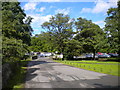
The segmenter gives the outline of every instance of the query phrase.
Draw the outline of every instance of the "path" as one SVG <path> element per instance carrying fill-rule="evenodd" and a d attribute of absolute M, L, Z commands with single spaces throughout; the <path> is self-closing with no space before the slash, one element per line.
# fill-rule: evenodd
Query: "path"
<path fill-rule="evenodd" d="M 26 79 L 25 88 L 114 88 L 118 86 L 118 78 L 117 76 L 113 76 L 105 74 L 95 72 L 82 69 L 69 66 L 54 62 L 47 57 L 43 57 L 29 62 L 28 67 L 28 72 L 26 76 Z"/>

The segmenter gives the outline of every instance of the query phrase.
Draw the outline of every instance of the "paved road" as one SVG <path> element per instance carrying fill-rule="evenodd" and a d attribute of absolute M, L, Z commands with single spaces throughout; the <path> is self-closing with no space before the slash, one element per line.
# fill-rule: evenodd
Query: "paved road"
<path fill-rule="evenodd" d="M 95 72 L 82 69 L 69 66 L 54 62 L 47 57 L 43 57 L 45 58 L 40 58 L 29 62 L 28 67 L 28 72 L 26 76 L 26 79 L 25 88 L 113 88 L 118 87 L 118 78 L 117 76 L 113 76 L 105 74 L 103 74 Z"/>

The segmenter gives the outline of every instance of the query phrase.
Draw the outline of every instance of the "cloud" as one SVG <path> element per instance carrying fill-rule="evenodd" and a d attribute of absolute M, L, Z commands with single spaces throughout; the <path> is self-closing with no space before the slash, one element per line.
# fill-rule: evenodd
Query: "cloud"
<path fill-rule="evenodd" d="M 50 6 L 50 10 L 52 8 L 55 8 L 55 6 Z"/>
<path fill-rule="evenodd" d="M 88 13 L 93 9 L 90 8 L 82 8 L 81 13 Z"/>
<path fill-rule="evenodd" d="M 32 27 L 34 31 L 33 34 L 38 33 L 40 33 L 42 30 L 41 26 L 44 22 L 49 21 L 50 17 L 52 17 L 52 15 L 48 15 L 44 16 L 40 14 L 29 14 L 26 16 L 30 16 L 34 19 L 32 20 L 31 27 Z"/>
<path fill-rule="evenodd" d="M 96 24 L 106 23 L 102 20 L 100 21 L 93 22 Z"/>
<path fill-rule="evenodd" d="M 17 0 L 20 2 L 93 2 L 97 0 L 95 0 Z M 8 1 L 12 1 L 14 0 L 10 0 Z"/>
<path fill-rule="evenodd" d="M 33 18 L 32 22 L 32 26 L 41 27 L 41 24 L 45 22 L 45 21 L 49 21 L 49 20 L 52 15 L 49 15 L 43 16 L 40 14 L 30 14 L 27 16 L 31 16 Z"/>
<path fill-rule="evenodd" d="M 54 12 L 57 14 L 58 13 L 62 13 L 66 15 L 69 14 L 69 13 L 71 9 L 72 8 L 68 8 L 66 9 L 58 9 Z"/>
<path fill-rule="evenodd" d="M 92 8 L 83 8 L 81 11 L 81 13 L 98 13 L 105 12 L 111 7 L 116 7 L 117 5 L 117 0 L 111 1 L 113 0 L 108 0 L 108 2 L 106 2 L 103 0 L 99 0 L 95 2 L 96 4 L 96 6 Z"/>
<path fill-rule="evenodd" d="M 60 2 L 62 0 L 18 0 L 21 2 L 27 2 L 25 1 L 30 2 Z"/>
<path fill-rule="evenodd" d="M 29 3 L 25 4 L 24 8 L 23 6 L 24 10 L 34 10 L 36 7 L 37 3 L 27 2 Z"/>
<path fill-rule="evenodd" d="M 45 7 L 41 7 L 39 11 L 42 12 L 46 9 Z"/>
<path fill-rule="evenodd" d="M 102 20 L 98 21 L 92 22 L 98 25 L 102 28 L 103 28 L 105 24 L 106 23 Z"/>

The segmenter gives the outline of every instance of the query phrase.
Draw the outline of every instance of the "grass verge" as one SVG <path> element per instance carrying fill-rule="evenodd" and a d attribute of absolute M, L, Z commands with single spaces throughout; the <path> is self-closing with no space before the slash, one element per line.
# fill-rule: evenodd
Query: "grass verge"
<path fill-rule="evenodd" d="M 14 73 L 13 78 L 12 76 L 8 83 L 9 85 L 8 84 L 7 88 L 11 88 L 11 89 L 15 90 L 19 88 L 24 88 L 25 78 L 25 77 L 27 70 L 27 65 L 28 61 L 32 61 L 29 59 L 25 60 L 21 60 L 20 65 L 21 66 L 17 67 L 17 71 Z"/>
<path fill-rule="evenodd" d="M 102 73 L 103 73 L 116 76 L 120 76 L 119 67 L 120 67 L 120 63 L 118 62 L 113 62 L 109 61 L 105 62 L 97 61 L 87 61 L 89 60 L 85 61 L 86 60 L 82 61 L 67 61 L 53 60 L 56 62 L 62 63 L 63 64 L 72 66 L 84 69 L 97 72 Z"/>

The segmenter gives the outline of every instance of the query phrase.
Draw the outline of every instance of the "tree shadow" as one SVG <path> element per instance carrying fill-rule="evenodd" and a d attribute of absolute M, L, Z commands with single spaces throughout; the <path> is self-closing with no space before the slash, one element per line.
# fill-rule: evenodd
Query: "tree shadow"
<path fill-rule="evenodd" d="M 95 85 L 101 88 L 101 87 L 104 88 L 120 88 L 120 86 L 115 86 L 105 85 L 96 83 L 93 85 Z"/>
<path fill-rule="evenodd" d="M 40 68 L 30 68 L 26 70 L 28 71 L 27 72 L 26 76 L 25 81 L 28 81 L 36 77 L 38 74 L 34 73 L 36 70 L 40 70 Z"/>
<path fill-rule="evenodd" d="M 28 63 L 28 67 L 29 67 L 41 64 L 53 63 L 57 63 L 56 62 L 52 62 L 42 61 L 29 61 Z"/>

